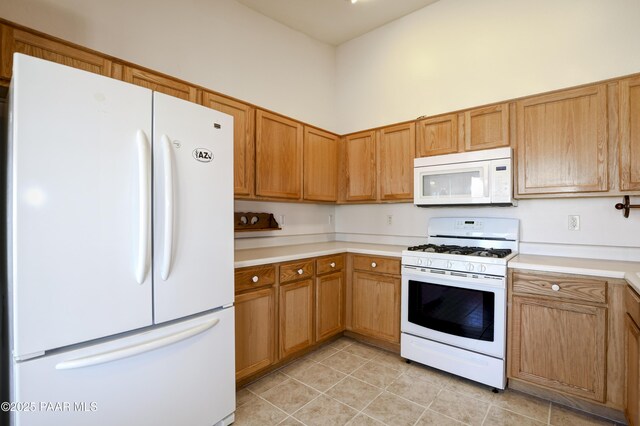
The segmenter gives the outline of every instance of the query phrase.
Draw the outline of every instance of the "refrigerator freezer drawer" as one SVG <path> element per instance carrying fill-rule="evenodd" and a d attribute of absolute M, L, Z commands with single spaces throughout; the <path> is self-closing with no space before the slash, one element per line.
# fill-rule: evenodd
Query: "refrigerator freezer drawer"
<path fill-rule="evenodd" d="M 114 341 L 14 364 L 15 391 L 12 400 L 19 403 L 20 407 L 27 410 L 12 413 L 15 426 L 59 425 L 167 425 L 212 425 L 233 413 L 235 409 L 234 340 L 234 307 Z"/>

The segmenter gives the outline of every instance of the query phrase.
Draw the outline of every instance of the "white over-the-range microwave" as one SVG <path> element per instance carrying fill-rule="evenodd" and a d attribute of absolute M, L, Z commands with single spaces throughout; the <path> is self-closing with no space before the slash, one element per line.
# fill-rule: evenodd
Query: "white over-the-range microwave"
<path fill-rule="evenodd" d="M 513 198 L 513 188 L 512 151 L 510 147 L 419 158 L 414 159 L 414 204 L 421 206 L 476 205 L 495 205 L 510 206 L 518 204 Z"/>

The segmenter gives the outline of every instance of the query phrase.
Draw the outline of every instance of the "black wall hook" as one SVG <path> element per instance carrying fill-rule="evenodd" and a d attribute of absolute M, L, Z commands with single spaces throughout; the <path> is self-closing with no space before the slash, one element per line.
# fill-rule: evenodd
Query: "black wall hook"
<path fill-rule="evenodd" d="M 623 203 L 618 203 L 615 205 L 615 209 L 624 211 L 623 214 L 625 218 L 629 218 L 629 212 L 631 208 L 640 208 L 640 205 L 631 205 L 630 202 L 630 197 L 626 194 L 623 199 Z"/>

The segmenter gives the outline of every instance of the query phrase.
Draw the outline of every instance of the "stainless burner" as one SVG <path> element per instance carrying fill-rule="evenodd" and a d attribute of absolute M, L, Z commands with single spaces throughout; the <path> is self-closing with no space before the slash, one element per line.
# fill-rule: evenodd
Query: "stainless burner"
<path fill-rule="evenodd" d="M 436 253 L 461 255 L 498 258 L 503 258 L 511 254 L 512 250 L 510 249 L 500 249 L 476 247 L 470 247 L 454 245 L 445 245 L 425 244 L 407 248 L 410 251 L 414 251 L 432 253 Z"/>

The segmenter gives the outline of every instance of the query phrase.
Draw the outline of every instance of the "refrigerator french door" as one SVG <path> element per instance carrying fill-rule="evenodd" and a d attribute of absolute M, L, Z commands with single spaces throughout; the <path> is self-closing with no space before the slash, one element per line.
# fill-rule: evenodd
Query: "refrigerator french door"
<path fill-rule="evenodd" d="M 213 424 L 221 420 L 232 421 L 235 406 L 234 393 L 232 177 L 233 118 L 216 111 L 143 88 L 16 53 L 9 97 L 8 189 L 7 202 L 9 333 L 11 356 L 11 398 L 14 403 L 52 402 L 35 410 L 13 410 L 11 418 L 14 425 L 149 424 L 180 424 L 183 419 L 194 418 L 189 424 Z M 55 411 L 55 402 L 70 402 L 68 411 Z M 73 402 L 94 404 L 96 410 L 83 410 Z"/>

